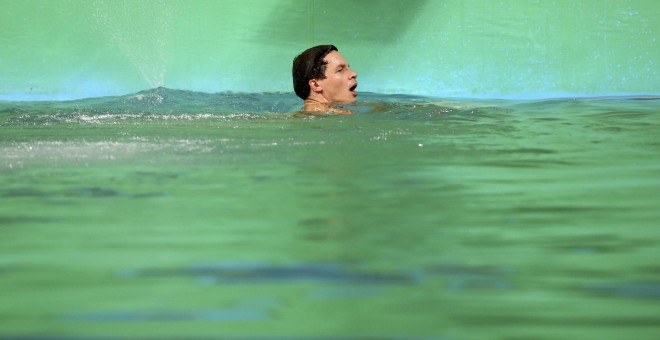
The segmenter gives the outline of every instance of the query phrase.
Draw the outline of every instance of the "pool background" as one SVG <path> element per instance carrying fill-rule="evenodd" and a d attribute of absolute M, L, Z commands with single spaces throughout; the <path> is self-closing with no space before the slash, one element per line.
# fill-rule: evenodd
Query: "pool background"
<path fill-rule="evenodd" d="M 660 332 L 659 202 L 660 180 L 660 101 L 640 94 L 658 94 L 657 1 L 376 1 L 219 1 L 0 1 L 0 339 L 337 339 L 658 339 Z M 301 107 L 291 92 L 289 70 L 292 56 L 312 44 L 335 42 L 360 73 L 361 97 L 352 116 L 296 118 L 289 113 Z M 491 99 L 485 97 L 538 98 L 528 101 Z M 72 102 L 35 100 L 83 98 Z M 594 98 L 619 94 L 634 97 Z"/>
<path fill-rule="evenodd" d="M 429 1 L 425 0 L 337 1 L 254 0 L 236 1 L 179 1 L 131 0 L 105 1 L 62 0 L 56 2 L 36 0 L 17 1 L 0 0 L 0 100 L 64 99 L 128 94 L 160 86 L 206 92 L 232 91 L 239 92 L 291 91 L 290 69 L 292 57 L 309 46 L 328 43 L 336 44 L 359 74 L 361 91 L 459 97 L 502 97 L 525 98 L 660 93 L 658 69 L 660 62 L 660 3 L 654 0 L 552 1 L 497 0 Z"/>

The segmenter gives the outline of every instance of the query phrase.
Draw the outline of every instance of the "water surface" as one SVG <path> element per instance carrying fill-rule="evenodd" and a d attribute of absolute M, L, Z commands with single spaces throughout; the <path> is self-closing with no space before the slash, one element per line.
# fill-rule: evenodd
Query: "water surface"
<path fill-rule="evenodd" d="M 169 339 L 173 338 L 246 339 L 657 339 L 660 334 L 659 196 L 660 186 L 660 100 L 627 98 L 508 101 L 429 98 L 370 94 L 361 95 L 356 115 L 296 118 L 291 113 L 302 105 L 292 94 L 197 93 L 160 88 L 130 95 L 63 102 L 0 102 L 0 290 L 0 338 Z"/>

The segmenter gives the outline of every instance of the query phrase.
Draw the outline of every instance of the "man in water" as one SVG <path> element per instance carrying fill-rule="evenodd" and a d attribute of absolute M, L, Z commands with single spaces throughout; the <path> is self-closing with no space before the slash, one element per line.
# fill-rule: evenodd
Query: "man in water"
<path fill-rule="evenodd" d="M 351 111 L 332 107 L 334 103 L 350 103 L 355 102 L 357 95 L 356 89 L 357 85 L 357 74 L 349 66 L 347 62 L 333 45 L 319 45 L 306 50 L 294 58 L 292 71 L 294 91 L 304 102 L 303 112 L 312 114 L 319 113 L 351 114 Z"/>

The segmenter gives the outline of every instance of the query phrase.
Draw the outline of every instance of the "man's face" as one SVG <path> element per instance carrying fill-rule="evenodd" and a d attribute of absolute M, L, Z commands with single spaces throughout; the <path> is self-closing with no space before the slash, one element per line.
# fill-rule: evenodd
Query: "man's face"
<path fill-rule="evenodd" d="M 344 59 L 340 53 L 336 51 L 331 51 L 324 59 L 327 63 L 325 73 L 326 78 L 321 80 L 317 80 L 322 89 L 322 94 L 325 99 L 332 103 L 350 103 L 355 101 L 357 96 L 355 89 L 357 86 L 357 73 L 350 69 L 348 62 Z"/>

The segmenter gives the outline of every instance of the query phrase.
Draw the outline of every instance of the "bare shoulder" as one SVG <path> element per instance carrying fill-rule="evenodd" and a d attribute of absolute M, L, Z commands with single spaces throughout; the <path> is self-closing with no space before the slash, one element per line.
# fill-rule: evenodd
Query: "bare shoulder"
<path fill-rule="evenodd" d="M 292 113 L 294 117 L 299 118 L 319 116 L 345 115 L 349 115 L 355 113 L 349 110 L 334 108 L 327 110 L 319 110 L 307 111 L 303 110 Z"/>
<path fill-rule="evenodd" d="M 353 111 L 345 109 L 337 108 L 331 108 L 330 112 L 334 114 L 345 115 L 349 115 L 354 113 Z"/>

